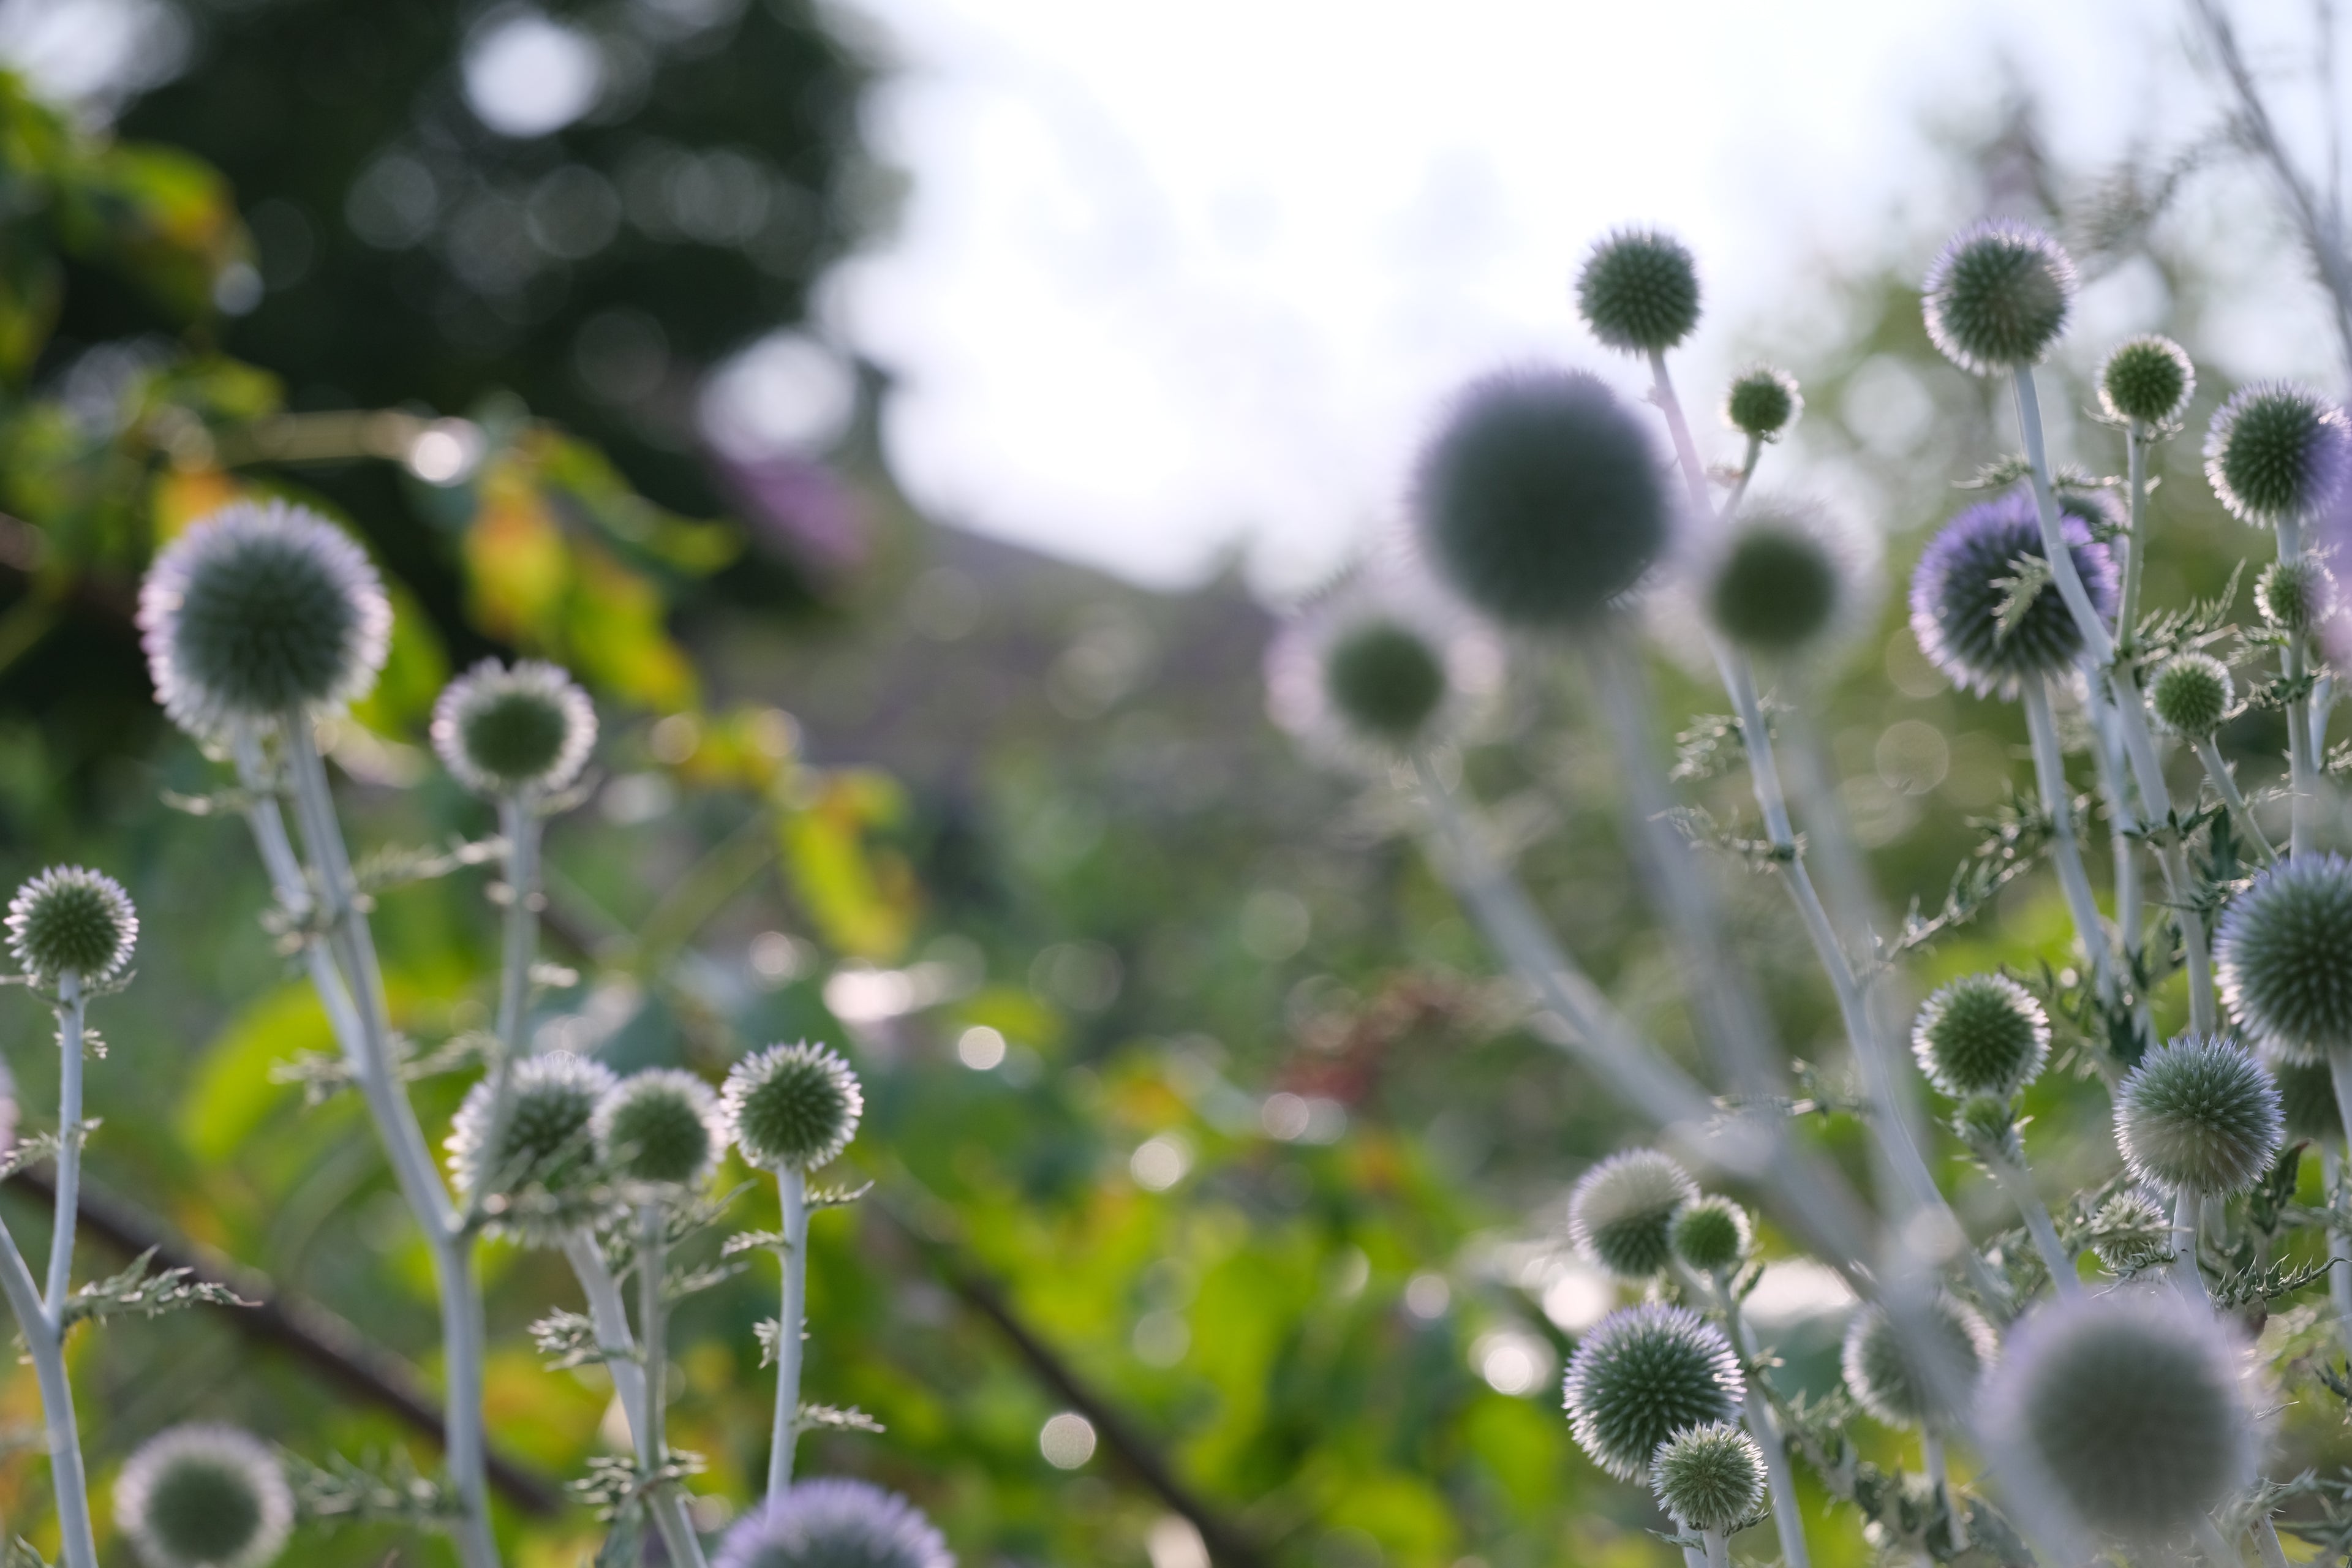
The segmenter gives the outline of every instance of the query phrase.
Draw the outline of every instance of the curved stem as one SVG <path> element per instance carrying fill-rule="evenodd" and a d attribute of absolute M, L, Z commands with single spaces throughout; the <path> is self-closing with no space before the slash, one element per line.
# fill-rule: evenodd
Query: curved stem
<path fill-rule="evenodd" d="M 1742 1403 L 1742 1415 L 1763 1455 L 1772 1514 L 1785 1568 L 1810 1568 L 1811 1561 L 1800 1502 L 1786 1447 L 1769 1394 L 1761 1387 L 1761 1372 L 1756 1339 L 1726 1280 L 1718 1275 L 1706 1285 L 1724 1317 L 1736 1352 L 1739 1356 L 1748 1392 Z"/>
<path fill-rule="evenodd" d="M 2276 861 L 2276 853 L 2259 826 L 2211 736 L 2208 735 L 2191 742 L 2209 780 L 2212 783 L 2239 827 L 2266 865 Z"/>
<path fill-rule="evenodd" d="M 2176 1257 L 2174 1269 L 2175 1289 L 2185 1298 L 2200 1305 L 2210 1305 L 2210 1298 L 2198 1260 L 2201 1198 L 2195 1189 L 2183 1186 L 2176 1194 L 2173 1231 Z"/>
<path fill-rule="evenodd" d="M 775 1345 L 778 1373 L 767 1492 L 771 1500 L 780 1498 L 792 1482 L 796 1444 L 803 1353 L 808 1218 L 805 1173 L 795 1166 L 778 1170 L 783 1237 L 782 1300 Z"/>
<path fill-rule="evenodd" d="M 2236 1551 L 2221 1534 L 2210 1517 L 2200 1514 L 2198 1519 L 2196 1531 L 2200 1548 L 2216 1568 L 2238 1568 L 2240 1558 Z"/>
<path fill-rule="evenodd" d="M 2063 753 L 2051 708 L 2046 680 L 2033 679 L 2024 682 L 2021 694 L 2040 796 L 2052 823 L 2053 858 L 2066 903 L 2101 994 L 2111 1002 L 2121 995 L 2114 967 L 2113 950 L 2084 865 L 2074 831 L 2072 791 L 2065 780 Z"/>
<path fill-rule="evenodd" d="M 2083 1287 L 2074 1260 L 2063 1245 L 2048 1210 L 2026 1170 L 2002 1159 L 1987 1158 L 1985 1164 L 2018 1211 L 2060 1296 L 2082 1294 Z"/>
<path fill-rule="evenodd" d="M 2033 374 L 2030 366 L 2018 366 L 2013 377 L 2020 425 L 2028 458 L 2047 564 L 2053 583 L 2075 624 L 2090 663 L 2100 668 L 2109 665 L 2114 659 L 2114 640 L 2088 595 L 2064 539 L 2062 519 L 2052 481 Z"/>
<path fill-rule="evenodd" d="M 646 1373 L 630 1327 L 622 1290 L 593 1236 L 583 1230 L 568 1234 L 562 1246 L 587 1303 L 597 1342 L 630 1430 L 633 1446 L 643 1455 L 641 1434 L 647 1432 Z M 705 1561 L 699 1539 L 692 1529 L 679 1488 L 662 1488 L 648 1498 L 648 1507 L 673 1561 L 691 1568 L 702 1568 Z M 681 1557 L 674 1554 L 682 1550 L 690 1554 Z"/>
<path fill-rule="evenodd" d="M 51 1467 L 53 1489 L 66 1568 L 98 1568 L 88 1500 L 88 1489 L 70 1383 L 64 1364 L 59 1315 L 43 1310 L 38 1287 L 11 1232 L 0 1222 L 0 1289 L 16 1318 L 36 1373 Z"/>
<path fill-rule="evenodd" d="M 68 971 L 58 976 L 60 1100 L 58 1150 L 55 1158 L 55 1208 L 45 1297 L 47 1312 L 53 1321 L 61 1321 L 64 1304 L 70 1290 L 84 1128 L 83 1101 L 85 1059 L 84 1035 L 85 999 L 79 973 Z"/>
<path fill-rule="evenodd" d="M 639 1208 L 638 1271 L 642 1366 L 641 1416 L 632 1428 L 641 1472 L 648 1476 L 668 1462 L 666 1434 L 667 1334 L 665 1293 L 667 1287 L 667 1218 L 659 1204 L 646 1203 Z M 704 1562 L 700 1545 L 683 1511 L 677 1486 L 666 1483 L 652 1487 L 649 1510 L 672 1564 L 698 1566 Z"/>

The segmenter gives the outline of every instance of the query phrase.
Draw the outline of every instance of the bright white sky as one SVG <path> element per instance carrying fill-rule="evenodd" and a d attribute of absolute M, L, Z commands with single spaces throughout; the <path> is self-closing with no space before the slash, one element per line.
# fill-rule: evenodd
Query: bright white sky
<path fill-rule="evenodd" d="M 1592 237 L 1625 220 L 1669 226 L 1700 253 L 1711 310 L 1683 375 L 1696 400 L 1746 349 L 1802 336 L 1822 256 L 1925 258 L 1969 201 L 1928 149 L 1931 126 L 1985 122 L 2013 73 L 2040 90 L 2051 140 L 2067 167 L 2098 168 L 2143 140 L 2168 146 L 2210 121 L 2211 97 L 2187 60 L 2183 15 L 2166 0 L 842 0 L 902 67 L 870 117 L 879 153 L 913 176 L 899 235 L 837 276 L 825 306 L 832 329 L 901 377 L 886 435 L 900 479 L 934 516 L 1164 584 L 1195 579 L 1238 542 L 1258 584 L 1279 592 L 1314 579 L 1397 510 L 1411 454 L 1440 398 L 1465 377 L 1504 358 L 1548 355 L 1608 368 L 1571 310 L 1568 279 Z M 2239 0 L 2256 33 L 2303 20 L 2307 0 Z M 2295 345 L 2300 327 L 2262 336 L 2299 363 L 2235 367 L 2239 374 L 2326 371 Z M 2084 300 L 2098 326 L 2134 329 L 2135 295 Z M 2282 42 L 2263 61 L 2296 70 L 2298 51 Z"/>

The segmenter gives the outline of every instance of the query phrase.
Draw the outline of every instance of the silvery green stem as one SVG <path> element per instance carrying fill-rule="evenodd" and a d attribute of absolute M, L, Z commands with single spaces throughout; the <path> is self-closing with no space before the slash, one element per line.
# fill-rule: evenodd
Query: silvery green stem
<path fill-rule="evenodd" d="M 1727 1538 L 1724 1531 L 1707 1530 L 1701 1531 L 1706 1563 L 1710 1568 L 1728 1568 Z"/>
<path fill-rule="evenodd" d="M 1769 1396 L 1758 1385 L 1760 1379 L 1757 1342 L 1727 1282 L 1719 1274 L 1706 1283 L 1723 1316 L 1732 1342 L 1743 1363 L 1749 1391 L 1742 1403 L 1742 1415 L 1763 1457 L 1773 1518 L 1782 1553 L 1783 1568 L 1810 1568 L 1810 1552 L 1786 1446 Z"/>
<path fill-rule="evenodd" d="M 2257 1516 L 2254 1532 L 2257 1547 L 2265 1568 L 2290 1568 L 2270 1514 L 2265 1512 Z"/>
<path fill-rule="evenodd" d="M 62 1357 L 61 1317 L 44 1310 L 38 1287 L 11 1232 L 0 1225 L 0 1289 L 14 1313 L 36 1371 L 51 1465 L 53 1490 L 67 1568 L 98 1568 L 72 1392 Z"/>
<path fill-rule="evenodd" d="M 2126 539 L 2123 579 L 2117 620 L 2118 633 L 2126 640 L 2136 639 L 2143 564 L 2147 552 L 2146 510 L 2146 465 L 2149 437 L 2147 427 L 2134 420 L 2126 432 L 2128 531 Z"/>
<path fill-rule="evenodd" d="M 447 1465 L 465 1510 L 454 1531 L 466 1568 L 496 1568 L 499 1559 L 489 1528 L 481 1408 L 485 1329 L 471 1259 L 472 1239 L 439 1176 L 407 1096 L 396 1077 L 381 970 L 336 816 L 309 714 L 296 711 L 282 720 L 297 810 L 319 892 L 326 935 L 349 992 L 348 1016 L 356 1036 L 345 1041 L 347 1057 L 407 1204 L 423 1226 L 434 1258 L 444 1337 L 446 1402 L 445 1447 Z"/>
<path fill-rule="evenodd" d="M 2352 1051 L 2342 1047 L 2334 1047 L 2327 1050 L 2326 1057 L 2341 1117 L 2345 1126 L 2348 1148 L 2352 1146 Z"/>
<path fill-rule="evenodd" d="M 2275 862 L 2277 855 L 2254 818 L 2226 763 L 2210 735 L 2197 739 L 2192 745 L 2208 777 L 2215 786 L 2242 834 L 2254 847 L 2264 864 Z"/>
<path fill-rule="evenodd" d="M 2023 684 L 2021 695 L 2042 805 L 2053 823 L 2053 858 L 2063 895 L 2102 995 L 2112 1001 L 2123 994 L 2115 973 L 2112 945 L 2097 908 L 2074 833 L 2072 793 L 2064 775 L 2063 760 L 2045 680 L 2029 679 Z"/>
<path fill-rule="evenodd" d="M 1950 1487 L 1946 1451 L 1942 1433 L 1930 1422 L 1922 1428 L 1923 1465 L 1934 1491 L 1946 1511 L 1951 1542 L 1955 1550 L 1965 1550 L 1968 1544 L 1968 1535 L 1964 1518 Z"/>
<path fill-rule="evenodd" d="M 667 1288 L 667 1218 L 659 1204 L 648 1203 L 640 1205 L 637 1269 L 639 1278 L 642 1370 L 641 1418 L 632 1429 L 642 1473 L 648 1474 L 668 1462 L 666 1435 L 667 1330 L 665 1292 Z M 700 1544 L 683 1511 L 677 1487 L 666 1484 L 654 1488 L 650 1512 L 671 1563 L 681 1568 L 701 1568 L 704 1559 Z"/>
<path fill-rule="evenodd" d="M 1685 1546 L 1682 1549 L 1685 1568 L 1707 1568 L 1707 1560 L 1704 1552 L 1696 1548 Z"/>
<path fill-rule="evenodd" d="M 2020 365 L 2013 375 L 2020 423 L 2030 467 L 2044 547 L 2044 556 L 2053 580 L 2081 633 L 2088 660 L 2096 667 L 2106 667 L 2114 658 L 2114 640 L 2088 596 L 2066 542 L 2051 477 L 2032 367 Z"/>
<path fill-rule="evenodd" d="M 638 1434 L 647 1431 L 645 1373 L 630 1327 L 622 1290 L 593 1234 L 577 1229 L 567 1236 L 562 1247 L 586 1300 L 597 1342 L 630 1428 L 633 1445 L 641 1447 Z M 648 1506 L 666 1544 L 681 1543 L 691 1555 L 672 1560 L 691 1568 L 703 1568 L 704 1558 L 699 1539 L 693 1530 L 678 1489 L 662 1488 L 648 1499 Z"/>
<path fill-rule="evenodd" d="M 2328 1279 L 2331 1301 L 2338 1318 L 2339 1337 L 2344 1342 L 2348 1364 L 2352 1364 L 2352 1238 L 2342 1230 L 2343 1163 L 2336 1149 L 2325 1140 L 2318 1141 L 2323 1168 L 2323 1179 L 2329 1218 L 2326 1232 L 2331 1263 Z"/>
<path fill-rule="evenodd" d="M 2176 1289 L 2182 1297 L 2201 1305 L 2210 1304 L 2210 1297 L 2198 1261 L 2200 1223 L 2202 1199 L 2195 1189 L 2184 1186 L 2177 1192 L 2172 1229 L 2176 1252 L 2174 1277 Z"/>
<path fill-rule="evenodd" d="M 2200 1547 L 2217 1568 L 2237 1568 L 2241 1559 L 2235 1550 L 2221 1534 L 2210 1517 L 2200 1515 L 2197 1525 L 2197 1534 Z"/>
<path fill-rule="evenodd" d="M 2311 851 L 2312 818 L 2318 804 L 2317 760 L 2308 702 L 2290 701 L 2285 707 L 2290 769 L 2290 856 L 2296 858 Z M 2299 520 L 2283 517 L 2275 525 L 2278 560 L 2294 560 L 2302 552 L 2302 528 Z M 2289 633 L 2281 652 L 2282 676 L 2291 683 L 2304 673 L 2304 642 L 2300 633 Z"/>
<path fill-rule="evenodd" d="M 782 1277 L 781 1310 L 774 1345 L 778 1373 L 767 1489 L 770 1500 L 780 1498 L 792 1482 L 797 1435 L 803 1351 L 808 1223 L 805 1172 L 789 1165 L 778 1171 L 783 1248 L 781 1259 Z"/>
<path fill-rule="evenodd" d="M 78 1195 L 84 1133 L 84 1028 L 85 999 L 79 973 L 68 970 L 58 978 L 59 1038 L 61 1072 L 58 1144 L 55 1159 L 55 1209 L 46 1289 L 46 1308 L 52 1320 L 61 1320 L 64 1304 L 71 1289 L 71 1270 L 78 1216 Z"/>
<path fill-rule="evenodd" d="M 502 923 L 502 952 L 497 1028 L 499 1050 L 490 1070 L 491 1093 L 485 1121 L 484 1148 L 502 1148 L 515 1062 L 530 1053 L 525 1037 L 531 969 L 537 958 L 538 933 L 539 860 L 543 826 L 532 798 L 509 795 L 499 798 L 499 812 L 506 849 L 505 879 L 509 894 Z M 478 1226 L 484 1193 L 473 1194 L 465 1223 Z"/>
<path fill-rule="evenodd" d="M 2048 1210 L 2027 1169 L 2000 1158 L 1987 1156 L 1983 1162 L 2011 1203 L 2016 1207 L 2060 1296 L 2080 1294 L 2083 1289 L 2074 1259 L 2063 1247 Z"/>
<path fill-rule="evenodd" d="M 1749 436 L 1741 467 L 1734 484 L 1725 498 L 1721 510 L 1721 515 L 1727 518 L 1736 514 L 1749 487 L 1759 464 L 1764 442 L 1760 437 Z"/>
<path fill-rule="evenodd" d="M 2126 760 L 2121 756 L 2120 723 L 2098 680 L 2088 679 L 2084 689 L 2094 735 L 2093 752 L 2099 790 L 2111 805 L 2111 854 L 2114 864 L 2117 932 L 2122 943 L 2124 964 L 2122 978 L 2131 984 L 2134 1022 L 2143 1040 L 2156 1039 L 2152 1000 L 2148 989 L 2138 983 L 2144 942 L 2144 893 L 2141 859 L 2134 837 L 2139 820 L 2131 808 Z"/>

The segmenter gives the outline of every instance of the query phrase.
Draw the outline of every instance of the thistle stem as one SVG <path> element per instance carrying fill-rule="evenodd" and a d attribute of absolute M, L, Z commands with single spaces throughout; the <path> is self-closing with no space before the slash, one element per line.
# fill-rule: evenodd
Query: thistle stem
<path fill-rule="evenodd" d="M 538 942 L 539 859 L 543 825 L 530 796 L 511 795 L 500 797 L 498 809 L 506 848 L 505 877 L 509 896 L 502 922 L 502 952 L 497 1030 L 499 1048 L 489 1074 L 491 1089 L 481 1146 L 494 1151 L 504 1147 L 505 1127 L 510 1110 L 512 1076 L 516 1063 L 530 1053 L 525 1033 L 532 966 L 536 961 Z M 484 1191 L 472 1194 L 465 1219 L 468 1226 L 479 1226 Z"/>
<path fill-rule="evenodd" d="M 2199 1515 L 2196 1530 L 2200 1548 L 2216 1568 L 2237 1568 L 2240 1562 L 2239 1554 L 2224 1537 L 2210 1516 Z"/>
<path fill-rule="evenodd" d="M 1727 1538 L 1724 1531 L 1712 1530 L 1701 1531 L 1706 1561 L 1710 1568 L 1728 1568 Z"/>
<path fill-rule="evenodd" d="M 646 1371 L 631 1331 L 622 1290 L 593 1236 L 583 1229 L 566 1236 L 563 1247 L 588 1306 L 595 1337 L 642 1462 L 643 1444 L 639 1435 L 647 1432 Z M 679 1489 L 663 1488 L 652 1494 L 647 1503 L 666 1546 L 675 1553 L 682 1547 L 689 1555 L 671 1559 L 685 1568 L 704 1568 L 702 1546 L 688 1518 Z"/>
<path fill-rule="evenodd" d="M 2195 1189 L 2182 1186 L 2176 1194 L 2173 1232 L 2176 1254 L 2174 1275 L 2176 1289 L 2185 1300 L 2202 1305 L 2210 1305 L 2210 1298 L 2198 1261 L 2201 1198 Z"/>
<path fill-rule="evenodd" d="M 2194 750 L 2210 781 L 2213 784 L 2240 828 L 2258 852 L 2265 866 L 2276 861 L 2276 853 L 2259 826 L 2211 736 L 2208 735 L 2193 742 Z"/>
<path fill-rule="evenodd" d="M 1966 1550 L 1969 1543 L 1965 1521 L 1950 1485 L 1946 1449 L 1942 1433 L 1931 1423 L 1922 1427 L 1922 1451 L 1923 1464 L 1936 1496 L 1944 1509 L 1952 1547 L 1956 1552 Z"/>
<path fill-rule="evenodd" d="M 2021 429 L 2026 448 L 2044 548 L 2044 557 L 2053 581 L 2076 625 L 2088 659 L 2095 667 L 2107 667 L 2115 658 L 2115 642 L 2087 595 L 2066 542 L 2051 478 L 2033 375 L 2030 366 L 2020 365 L 2013 374 Z"/>
<path fill-rule="evenodd" d="M 642 1417 L 632 1429 L 641 1473 L 648 1477 L 669 1461 L 666 1435 L 667 1376 L 667 1218 L 659 1204 L 640 1205 L 637 1265 L 643 1376 Z M 652 1516 L 671 1563 L 699 1568 L 704 1560 L 700 1545 L 679 1504 L 677 1486 L 665 1483 L 651 1486 Z"/>
<path fill-rule="evenodd" d="M 783 1238 L 782 1298 L 775 1345 L 778 1373 L 767 1490 L 771 1500 L 781 1498 L 793 1480 L 803 1358 L 808 1217 L 805 1173 L 790 1165 L 778 1171 Z"/>
<path fill-rule="evenodd" d="M 36 1372 L 51 1466 L 53 1492 L 67 1568 L 98 1568 L 72 1391 L 62 1356 L 62 1312 L 51 1313 L 42 1307 L 39 1289 L 12 1233 L 0 1222 L 0 1290 L 14 1313 Z"/>
<path fill-rule="evenodd" d="M 2101 994 L 2112 1002 L 2122 994 L 2115 972 L 2112 946 L 2097 907 L 2075 837 L 2072 793 L 2065 778 L 2063 754 L 2044 679 L 2029 679 L 2023 684 L 2021 695 L 2041 801 L 2052 823 L 2053 857 L 2062 890 Z"/>
<path fill-rule="evenodd" d="M 2330 1260 L 2329 1294 L 2338 1318 L 2338 1331 L 2347 1353 L 2347 1368 L 2352 1368 L 2352 1237 L 2344 1233 L 2342 1214 L 2344 1163 L 2336 1149 L 2324 1139 L 2318 1140 L 2328 1216 L 2326 1231 Z"/>
<path fill-rule="evenodd" d="M 2123 580 L 2117 620 L 2117 632 L 2127 645 L 2136 643 L 2142 573 L 2147 549 L 2146 519 L 2146 464 L 2150 437 L 2147 427 L 2137 420 L 2128 425 L 2126 434 L 2128 530 L 2126 538 Z"/>
<path fill-rule="evenodd" d="M 68 970 L 58 976 L 58 1001 L 60 1062 L 60 1100 L 58 1149 L 55 1158 L 55 1208 L 46 1289 L 46 1310 L 52 1321 L 62 1321 L 63 1306 L 70 1291 L 82 1148 L 84 1142 L 85 998 L 79 972 Z"/>
<path fill-rule="evenodd" d="M 2111 805 L 2111 852 L 2114 867 L 2117 933 L 2123 948 L 2123 977 L 2131 988 L 2134 1022 L 2143 1042 L 2153 1042 L 2155 1036 L 2152 1002 L 2144 978 L 2144 869 L 2134 836 L 2139 826 L 2136 814 L 2129 807 L 2127 763 L 2121 754 L 2120 727 L 2112 705 L 2097 681 L 2085 682 L 2086 705 L 2095 738 L 2093 752 L 2100 792 Z"/>
<path fill-rule="evenodd" d="M 1742 1417 L 1762 1453 L 1775 1527 L 1782 1553 L 1783 1568 L 1810 1568 L 1810 1552 L 1804 1531 L 1801 1510 L 1786 1447 L 1769 1396 L 1763 1389 L 1757 1342 L 1727 1281 L 1718 1274 L 1706 1283 L 1723 1316 L 1734 1347 L 1740 1360 L 1748 1392 L 1742 1402 Z"/>
<path fill-rule="evenodd" d="M 2046 1205 L 2033 1184 L 2028 1169 L 2003 1159 L 1987 1158 L 1984 1163 L 2018 1211 L 2053 1281 L 2053 1287 L 2060 1296 L 2079 1295 L 2084 1289 L 2073 1257 L 2066 1251 Z"/>
<path fill-rule="evenodd" d="M 2312 820 L 2318 803 L 2317 763 L 2309 702 L 2290 700 L 2285 706 L 2290 771 L 2290 858 L 2300 858 L 2311 851 Z M 2302 554 L 2302 529 L 2299 520 L 2283 517 L 2275 525 L 2278 561 L 2291 562 Z M 2280 654 L 2282 677 L 2290 683 L 2304 675 L 2304 642 L 2301 633 L 2290 632 Z"/>
<path fill-rule="evenodd" d="M 2258 1551 L 2265 1568 L 2288 1568 L 2288 1563 L 2271 1516 L 2267 1511 L 2259 1515 L 2253 1530 Z"/>

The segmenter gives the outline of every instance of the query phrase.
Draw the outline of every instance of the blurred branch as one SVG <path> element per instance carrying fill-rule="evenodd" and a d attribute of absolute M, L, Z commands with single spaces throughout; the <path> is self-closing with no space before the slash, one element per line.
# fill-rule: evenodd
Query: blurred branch
<path fill-rule="evenodd" d="M 247 1304 L 219 1309 L 245 1338 L 285 1351 L 344 1393 L 390 1414 L 437 1445 L 443 1435 L 443 1415 L 407 1362 L 373 1342 L 354 1326 L 318 1303 L 282 1290 L 263 1275 L 201 1250 L 129 1205 L 83 1184 L 77 1205 L 82 1232 L 132 1258 L 149 1252 L 155 1269 L 186 1268 L 190 1282 L 225 1286 Z M 509 1502 L 537 1518 L 551 1515 L 563 1505 L 556 1487 L 538 1474 L 493 1451 L 487 1461 L 490 1481 Z M 11 1184 L 47 1205 L 54 1201 L 55 1188 L 47 1171 L 27 1169 L 12 1176 Z"/>
<path fill-rule="evenodd" d="M 894 1205 L 876 1198 L 875 1206 L 916 1249 L 940 1281 L 969 1308 L 990 1321 L 1044 1384 L 1092 1425 L 1103 1445 L 1169 1508 L 1192 1523 L 1217 1568 L 1265 1568 L 1265 1553 L 1241 1527 L 1216 1511 L 1182 1482 L 1137 1425 L 1088 1384 L 1019 1317 L 996 1282 L 964 1258 L 959 1249 L 898 1212 Z"/>

